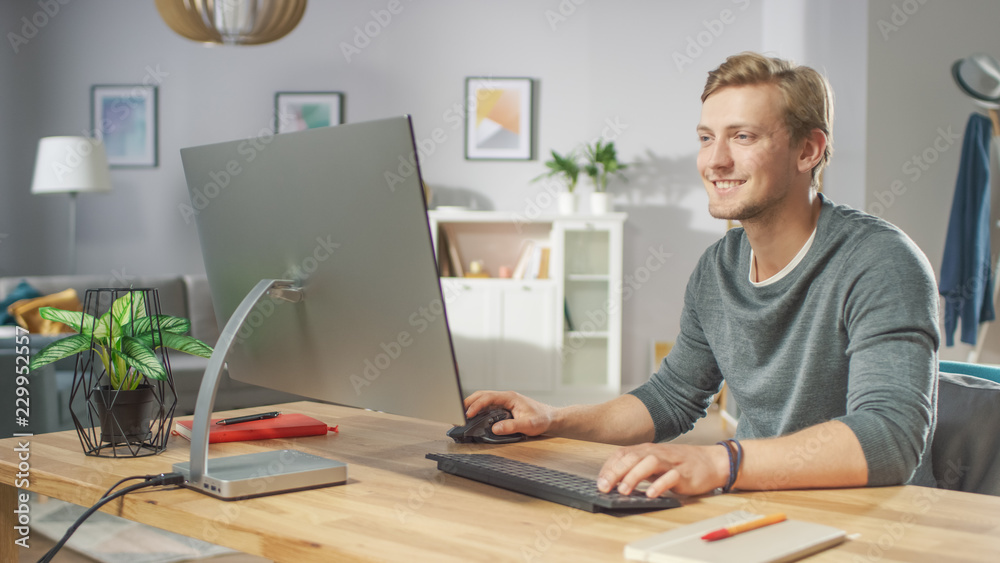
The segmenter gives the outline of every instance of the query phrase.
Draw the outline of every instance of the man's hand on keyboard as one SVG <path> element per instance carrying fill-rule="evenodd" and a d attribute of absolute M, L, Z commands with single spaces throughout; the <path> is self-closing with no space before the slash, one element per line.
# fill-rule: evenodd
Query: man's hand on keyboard
<path fill-rule="evenodd" d="M 620 448 L 606 461 L 599 474 L 597 485 L 602 492 L 609 492 L 615 488 L 622 494 L 631 494 L 641 482 L 648 480 L 652 482 L 645 492 L 648 497 L 657 497 L 667 491 L 685 495 L 703 494 L 725 485 L 729 476 L 729 462 L 725 446 L 700 446 L 647 443 Z"/>
<path fill-rule="evenodd" d="M 519 432 L 529 436 L 536 436 L 547 432 L 551 426 L 556 409 L 550 406 L 515 392 L 477 391 L 465 399 L 466 415 L 471 417 L 490 406 L 495 405 L 509 410 L 514 418 L 499 422 L 493 426 L 493 433 L 502 435 L 511 434 Z"/>

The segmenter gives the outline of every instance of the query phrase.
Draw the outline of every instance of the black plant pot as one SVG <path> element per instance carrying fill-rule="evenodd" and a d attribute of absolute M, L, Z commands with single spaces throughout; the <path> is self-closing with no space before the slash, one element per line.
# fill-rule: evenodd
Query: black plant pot
<path fill-rule="evenodd" d="M 142 443 L 151 438 L 151 421 L 157 413 L 157 400 L 150 385 L 141 385 L 133 390 L 116 390 L 109 386 L 100 386 L 91 395 L 91 401 L 97 412 L 101 431 L 101 443 L 116 445 L 132 443 Z"/>

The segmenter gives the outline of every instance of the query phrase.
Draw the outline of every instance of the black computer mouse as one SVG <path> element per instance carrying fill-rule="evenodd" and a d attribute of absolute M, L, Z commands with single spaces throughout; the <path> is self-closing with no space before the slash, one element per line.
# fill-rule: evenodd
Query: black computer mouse
<path fill-rule="evenodd" d="M 512 418 L 511 411 L 498 407 L 488 407 L 469 420 L 466 425 L 454 427 L 446 433 L 457 443 L 479 443 L 500 444 L 517 442 L 525 439 L 525 434 L 517 433 L 506 435 L 500 435 L 493 433 L 492 426 L 499 421 Z"/>

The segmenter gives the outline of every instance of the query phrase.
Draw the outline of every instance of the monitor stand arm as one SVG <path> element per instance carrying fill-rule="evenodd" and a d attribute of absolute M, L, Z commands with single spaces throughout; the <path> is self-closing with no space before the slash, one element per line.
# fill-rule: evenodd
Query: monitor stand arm
<path fill-rule="evenodd" d="M 184 474 L 187 481 L 186 486 L 223 499 L 233 499 L 264 495 L 342 483 L 346 481 L 346 464 L 293 450 L 280 450 L 208 460 L 209 434 L 214 403 L 226 359 L 242 327 L 259 302 L 267 297 L 290 302 L 301 302 L 304 298 L 302 287 L 289 280 L 264 279 L 257 283 L 234 311 L 221 333 L 202 380 L 196 404 L 191 436 L 190 462 L 174 464 L 174 470 Z"/>

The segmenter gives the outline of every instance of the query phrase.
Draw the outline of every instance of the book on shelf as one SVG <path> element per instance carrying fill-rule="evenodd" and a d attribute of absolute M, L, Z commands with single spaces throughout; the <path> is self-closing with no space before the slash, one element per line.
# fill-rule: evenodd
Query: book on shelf
<path fill-rule="evenodd" d="M 549 279 L 549 273 L 551 250 L 550 246 L 540 246 L 540 253 L 539 266 L 536 275 L 536 279 Z"/>
<path fill-rule="evenodd" d="M 525 279 L 526 274 L 532 258 L 536 244 L 533 240 L 526 240 L 522 245 L 520 253 L 515 267 L 512 274 L 512 279 Z"/>
<path fill-rule="evenodd" d="M 701 538 L 707 533 L 758 518 L 760 515 L 744 511 L 734 511 L 727 514 L 693 523 L 676 529 L 627 544 L 624 549 L 626 559 L 656 563 L 726 563 L 734 561 L 753 563 L 794 561 L 837 545 L 846 539 L 846 532 L 832 526 L 790 519 L 715 541 L 707 541 Z"/>
<path fill-rule="evenodd" d="M 536 243 L 533 246 L 531 256 L 527 267 L 522 278 L 527 280 L 542 279 L 548 279 L 549 275 L 549 257 L 551 253 L 550 247 Z"/>
<path fill-rule="evenodd" d="M 452 277 L 452 269 L 450 263 L 450 250 L 449 252 L 450 243 L 445 229 L 439 228 L 438 232 L 437 259 L 439 273 L 439 277 Z"/>
<path fill-rule="evenodd" d="M 256 440 L 278 438 L 323 435 L 330 431 L 337 431 L 323 422 L 303 414 L 295 413 L 283 413 L 274 418 L 244 422 L 228 425 L 217 425 L 216 422 L 223 419 L 212 419 L 209 430 L 209 443 L 215 443 Z M 184 420 L 175 422 L 174 432 L 184 438 L 191 440 L 193 420 Z"/>
<path fill-rule="evenodd" d="M 446 226 L 443 230 L 447 233 L 448 239 L 448 254 L 450 261 L 450 271 L 454 277 L 464 277 L 465 274 L 461 258 L 457 244 L 457 239 L 454 237 L 449 229 Z"/>

